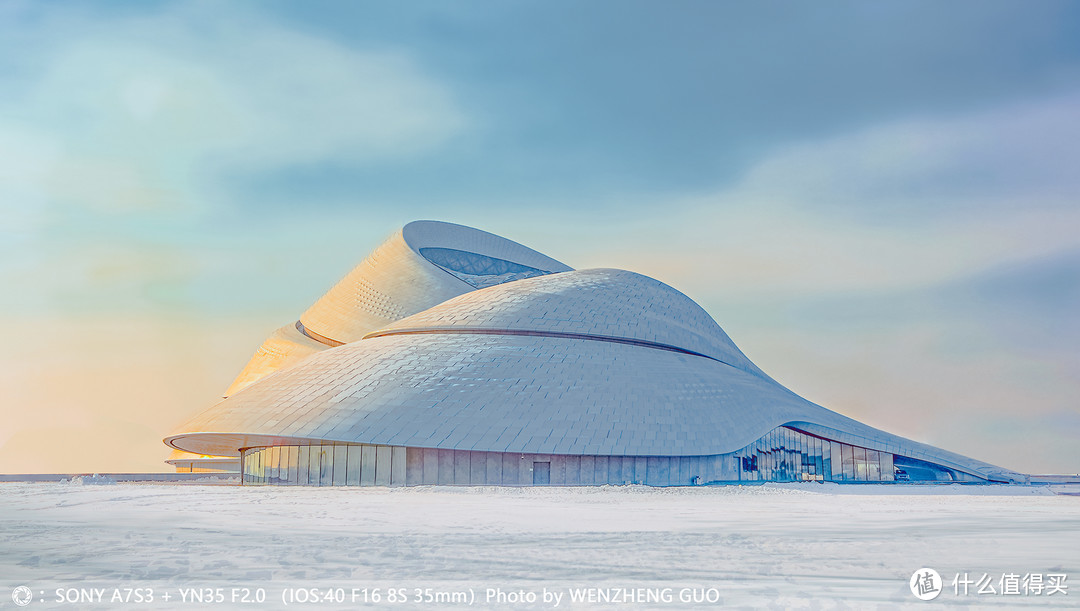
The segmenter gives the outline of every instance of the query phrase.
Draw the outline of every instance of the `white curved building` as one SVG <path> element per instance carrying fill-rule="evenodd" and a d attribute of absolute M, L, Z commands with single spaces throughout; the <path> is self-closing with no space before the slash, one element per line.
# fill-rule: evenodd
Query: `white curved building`
<path fill-rule="evenodd" d="M 659 486 L 730 482 L 811 480 L 847 482 L 944 481 L 1023 481 L 1020 474 L 883 432 L 804 400 L 765 375 L 737 347 L 709 315 L 688 297 L 663 283 L 632 272 L 610 269 L 574 270 L 508 240 L 456 225 L 421 221 L 407 225 L 303 315 L 295 329 L 325 346 L 285 360 L 283 368 L 235 391 L 164 441 L 171 447 L 203 455 L 240 456 L 245 483 L 317 485 L 585 485 L 635 483 Z"/>
<path fill-rule="evenodd" d="M 426 221 L 409 223 L 382 244 L 294 322 L 278 329 L 266 340 L 223 395 L 229 396 L 273 372 L 290 366 L 317 352 L 361 339 L 368 332 L 467 292 L 502 282 L 537 275 L 571 270 L 567 266 L 514 242 L 489 233 L 454 224 Z"/>

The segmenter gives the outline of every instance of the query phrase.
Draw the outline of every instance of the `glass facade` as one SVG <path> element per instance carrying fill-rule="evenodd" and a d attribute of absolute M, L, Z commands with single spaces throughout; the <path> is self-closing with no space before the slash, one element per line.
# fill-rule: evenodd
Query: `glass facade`
<path fill-rule="evenodd" d="M 742 450 L 729 454 L 705 456 L 587 456 L 547 454 L 506 453 L 358 444 L 337 444 L 249 448 L 242 453 L 242 482 L 247 485 L 354 486 L 470 485 L 529 486 L 625 485 L 678 486 L 724 483 L 825 481 L 840 482 L 984 481 L 977 477 L 923 461 L 830 440 L 787 427 L 778 427 Z"/>
<path fill-rule="evenodd" d="M 778 427 L 737 453 L 739 473 L 738 481 L 815 481 L 854 482 L 940 481 L 982 481 L 975 477 L 927 462 L 817 437 L 792 428 Z"/>
<path fill-rule="evenodd" d="M 404 485 L 406 454 L 404 447 L 335 444 L 331 445 L 291 446 L 278 446 L 246 449 L 241 460 L 244 484 L 257 485 L 304 485 L 311 486 Z"/>
<path fill-rule="evenodd" d="M 419 252 L 424 258 L 462 280 L 477 288 L 484 288 L 510 281 L 548 274 L 549 272 L 509 261 L 466 251 L 446 248 L 420 248 Z"/>

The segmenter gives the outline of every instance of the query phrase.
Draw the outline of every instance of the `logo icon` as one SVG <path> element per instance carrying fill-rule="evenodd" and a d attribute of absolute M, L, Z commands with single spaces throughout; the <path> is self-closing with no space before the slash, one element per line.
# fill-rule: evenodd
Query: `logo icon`
<path fill-rule="evenodd" d="M 14 588 L 11 595 L 12 600 L 17 606 L 22 607 L 26 606 L 33 600 L 33 593 L 27 586 L 19 586 Z"/>
<path fill-rule="evenodd" d="M 909 581 L 909 586 L 914 596 L 923 601 L 933 600 L 941 593 L 942 585 L 942 581 L 940 576 L 934 569 L 923 567 L 914 572 Z"/>

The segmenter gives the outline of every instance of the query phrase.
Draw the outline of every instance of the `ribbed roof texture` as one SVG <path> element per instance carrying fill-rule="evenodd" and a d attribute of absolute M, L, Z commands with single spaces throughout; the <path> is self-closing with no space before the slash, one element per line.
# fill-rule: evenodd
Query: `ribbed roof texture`
<path fill-rule="evenodd" d="M 583 338 L 623 340 L 677 349 L 706 356 L 742 370 L 764 376 L 735 345 L 717 323 L 694 301 L 666 284 L 634 272 L 614 269 L 588 269 L 524 279 L 461 295 L 417 314 L 402 319 L 367 335 L 368 338 L 406 333 L 510 331 L 539 334 L 573 335 Z"/>
<path fill-rule="evenodd" d="M 408 224 L 391 236 L 303 313 L 299 319 L 308 335 L 303 335 L 292 321 L 275 332 L 258 350 L 224 394 L 229 396 L 275 371 L 289 368 L 314 353 L 338 344 L 358 340 L 367 333 L 406 316 L 420 312 L 455 296 L 474 291 L 473 286 L 422 256 L 419 249 L 432 247 L 463 250 L 501 259 L 549 272 L 568 271 L 570 267 L 518 243 L 487 232 L 455 224 L 436 221 L 416 221 Z"/>
<path fill-rule="evenodd" d="M 198 416 L 165 442 L 177 448 L 204 454 L 234 454 L 239 448 L 309 440 L 484 451 L 639 456 L 693 456 L 733 453 L 780 425 L 790 425 L 846 443 L 922 459 L 984 476 L 1012 472 L 878 430 L 802 399 L 761 372 L 702 308 L 682 293 L 656 280 L 631 272 L 612 269 L 573 270 L 508 240 L 466 228 L 426 222 L 409 225 L 387 244 L 409 251 L 435 244 L 555 272 L 467 292 L 463 281 L 419 256 L 397 256 L 361 278 L 375 278 L 397 300 L 394 284 L 408 284 L 409 304 L 425 302 L 423 277 L 458 283 L 446 300 L 358 335 L 348 344 L 318 352 L 243 389 Z"/>

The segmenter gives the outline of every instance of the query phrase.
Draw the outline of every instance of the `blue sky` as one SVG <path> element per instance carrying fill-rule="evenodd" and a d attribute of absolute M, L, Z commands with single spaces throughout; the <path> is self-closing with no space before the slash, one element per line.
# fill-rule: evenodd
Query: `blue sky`
<path fill-rule="evenodd" d="M 643 272 L 675 286 L 702 304 L 764 370 L 811 400 L 888 430 L 1015 469 L 1080 472 L 1080 354 L 1080 236 L 1080 5 L 1064 2 L 745 3 L 725 2 L 414 2 L 110 3 L 6 2 L 0 12 L 0 282 L 10 289 L 0 303 L 12 343 L 0 379 L 8 423 L 0 432 L 0 470 L 159 469 L 160 436 L 214 399 L 269 331 L 297 315 L 386 236 L 410 219 L 431 218 L 470 224 L 520 241 L 576 267 L 611 266 Z M 92 455 L 43 456 L 43 442 L 101 438 Z"/>

